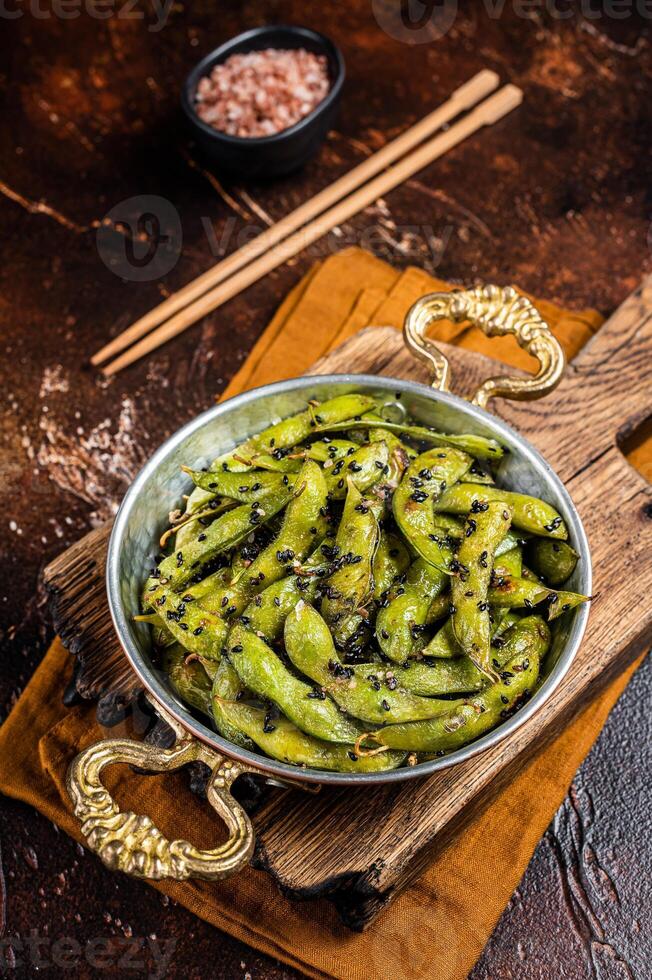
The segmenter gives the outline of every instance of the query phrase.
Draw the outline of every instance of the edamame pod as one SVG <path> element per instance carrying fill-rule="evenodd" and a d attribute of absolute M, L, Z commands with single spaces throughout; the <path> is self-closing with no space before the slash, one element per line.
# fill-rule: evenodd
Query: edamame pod
<path fill-rule="evenodd" d="M 407 436 L 417 441 L 459 449 L 479 459 L 501 459 L 505 451 L 496 440 L 490 438 L 472 434 L 454 434 L 438 432 L 425 426 L 388 422 L 374 415 L 371 419 L 364 417 L 355 421 L 355 428 L 381 428 L 393 433 Z M 337 424 L 319 425 L 315 431 L 319 432 L 330 431 L 345 431 L 353 426 L 346 423 L 335 423 Z"/>
<path fill-rule="evenodd" d="M 211 706 L 212 716 L 217 730 L 224 738 L 241 747 L 251 751 L 255 750 L 255 744 L 250 738 L 238 725 L 233 723 L 224 709 L 225 704 L 235 702 L 245 692 L 240 678 L 227 657 L 223 656 L 216 666 L 212 681 L 211 698 Z"/>
<path fill-rule="evenodd" d="M 456 572 L 451 581 L 452 606 L 451 613 L 452 625 L 455 638 L 461 649 L 479 668 L 491 678 L 495 678 L 495 672 L 491 664 L 491 629 L 488 596 L 495 550 L 508 531 L 511 520 L 510 508 L 503 501 L 493 501 L 482 505 L 482 509 L 467 518 L 464 534 L 456 559 Z"/>
<path fill-rule="evenodd" d="M 367 445 L 359 448 L 351 455 L 340 458 L 332 467 L 324 469 L 329 496 L 333 500 L 344 499 L 347 493 L 347 481 L 351 483 L 360 491 L 365 491 L 385 477 L 389 471 L 389 451 L 385 443 L 380 442 Z"/>
<path fill-rule="evenodd" d="M 373 590 L 374 599 L 379 600 L 388 592 L 394 581 L 406 571 L 410 564 L 410 554 L 398 535 L 383 530 L 380 534 L 378 545 L 372 564 Z"/>
<path fill-rule="evenodd" d="M 450 579 L 447 574 L 419 557 L 408 569 L 405 583 L 397 591 L 397 595 L 384 607 L 379 610 L 376 620 L 376 635 L 378 643 L 384 655 L 393 662 L 402 663 L 424 646 L 423 631 L 431 604 L 448 587 Z"/>
<path fill-rule="evenodd" d="M 383 724 L 431 718 L 442 710 L 441 703 L 410 693 L 400 686 L 400 675 L 384 678 L 384 671 L 371 664 L 350 666 L 343 664 L 336 653 L 329 628 L 317 611 L 301 601 L 286 620 L 284 634 L 286 651 L 295 667 L 318 685 L 321 690 L 327 692 L 343 711 L 355 718 L 374 724 Z"/>
<path fill-rule="evenodd" d="M 554 587 L 562 585 L 568 579 L 575 569 L 579 556 L 577 552 L 566 542 L 540 538 L 534 538 L 528 544 L 526 551 L 528 562 L 536 573 L 544 578 L 548 584 Z"/>
<path fill-rule="evenodd" d="M 289 490 L 287 477 L 284 484 L 282 474 L 269 472 L 251 473 L 247 474 L 219 471 L 197 471 L 182 465 L 181 469 L 190 476 L 196 486 L 209 491 L 220 497 L 227 497 L 242 503 L 253 503 L 257 501 L 263 501 L 271 492 L 282 491 L 284 486 Z"/>
<path fill-rule="evenodd" d="M 519 545 L 515 547 L 503 552 L 499 556 L 497 548 L 494 559 L 494 574 L 498 576 L 507 575 L 518 577 L 521 575 L 523 562 L 522 559 L 522 549 Z"/>
<path fill-rule="evenodd" d="M 325 535 L 326 485 L 320 465 L 308 460 L 297 475 L 293 495 L 284 514 L 282 524 L 277 536 L 229 586 L 211 597 L 210 604 L 208 598 L 202 604 L 225 616 L 235 616 L 257 594 L 292 570 L 294 563 L 302 561 L 319 539 Z"/>
<path fill-rule="evenodd" d="M 156 576 L 151 576 L 146 585 L 145 598 L 151 605 L 151 598 L 159 594 L 160 589 L 177 590 L 198 573 L 209 561 L 239 544 L 257 527 L 267 522 L 286 506 L 292 495 L 288 488 L 283 487 L 278 491 L 271 493 L 265 498 L 264 504 L 241 505 L 227 512 L 205 528 L 195 529 L 183 548 L 177 550 L 162 561 L 158 567 Z"/>
<path fill-rule="evenodd" d="M 255 632 L 269 644 L 282 636 L 285 620 L 300 600 L 313 601 L 320 581 L 319 577 L 310 573 L 321 565 L 322 557 L 321 548 L 318 547 L 303 566 L 304 575 L 290 575 L 270 585 L 256 596 L 244 610 L 240 619 L 240 623 Z"/>
<path fill-rule="evenodd" d="M 323 425 L 337 424 L 352 419 L 370 409 L 374 403 L 374 398 L 361 394 L 353 393 L 334 398 L 319 404 L 310 405 L 306 410 L 279 421 L 251 437 L 231 451 L 217 458 L 212 465 L 211 469 L 223 468 L 223 463 L 229 468 L 237 469 L 243 466 L 235 457 L 246 460 L 258 453 L 264 452 L 273 455 L 284 455 L 284 451 L 296 446 L 321 429 Z"/>
<path fill-rule="evenodd" d="M 507 608 L 523 607 L 530 608 L 546 600 L 548 601 L 548 618 L 551 622 L 567 611 L 574 608 L 590 599 L 589 597 L 566 591 L 552 590 L 537 582 L 522 578 L 514 578 L 510 576 L 506 576 L 493 580 L 488 595 L 489 601 L 492 606 Z"/>
<path fill-rule="evenodd" d="M 198 656 L 204 664 L 208 662 L 217 662 L 221 655 L 223 644 L 228 632 L 228 627 L 224 620 L 216 613 L 206 609 L 197 600 L 191 589 L 180 593 L 163 592 L 157 599 L 157 608 L 167 628 L 177 642 L 182 644 L 187 651 Z"/>
<path fill-rule="evenodd" d="M 369 396 L 358 394 L 348 394 L 331 399 L 319 405 L 312 406 L 296 415 L 283 419 L 253 436 L 240 445 L 216 458 L 210 466 L 210 470 L 215 471 L 219 469 L 223 471 L 243 472 L 261 464 L 251 459 L 257 455 L 267 454 L 281 458 L 286 455 L 285 451 L 302 442 L 316 431 L 317 424 L 331 424 L 354 418 L 373 407 L 374 399 Z M 211 492 L 196 488 L 187 500 L 186 511 L 189 513 L 205 506 L 212 496 Z"/>
<path fill-rule="evenodd" d="M 282 663 L 276 654 L 255 634 L 237 624 L 229 634 L 227 654 L 243 684 L 260 697 L 273 702 L 289 719 L 306 733 L 326 741 L 345 743 L 354 743 L 362 730 L 358 724 L 344 715 L 330 698 L 294 676 Z"/>
<path fill-rule="evenodd" d="M 420 752 L 432 752 L 443 755 L 473 741 L 494 727 L 516 709 L 534 690 L 539 671 L 539 658 L 535 652 L 520 653 L 508 662 L 501 674 L 501 679 L 471 698 L 449 702 L 451 706 L 447 712 L 431 720 L 387 726 L 367 736 L 364 743 L 376 744 L 392 749 Z M 364 758 L 364 749 L 359 750 Z"/>
<path fill-rule="evenodd" d="M 421 454 L 411 462 L 393 496 L 393 514 L 399 528 L 408 542 L 421 557 L 443 571 L 449 570 L 453 550 L 436 530 L 433 512 L 433 505 L 447 488 L 458 481 L 468 469 L 472 461 L 469 455 L 457 449 L 437 447 Z"/>
<path fill-rule="evenodd" d="M 467 657 L 457 655 L 451 660 L 429 658 L 424 650 L 424 659 L 410 662 L 403 668 L 397 668 L 396 675 L 399 684 L 415 694 L 438 697 L 442 695 L 465 693 L 483 689 L 487 684 L 487 676 Z M 550 631 L 547 625 L 540 617 L 532 616 L 518 621 L 503 635 L 493 637 L 491 650 L 492 666 L 497 670 L 518 655 L 533 652 L 542 660 L 547 652 L 550 642 Z M 455 653 L 460 652 L 456 646 Z"/>
<path fill-rule="evenodd" d="M 174 691 L 181 699 L 207 716 L 212 718 L 211 693 L 211 680 L 199 661 L 191 660 L 182 645 L 176 644 L 165 650 L 162 660 L 162 667 Z"/>
<path fill-rule="evenodd" d="M 463 653 L 455 637 L 452 619 L 450 615 L 446 621 L 435 634 L 422 651 L 422 656 L 432 658 L 449 658 L 458 657 Z M 506 609 L 492 610 L 491 616 L 493 620 L 493 626 L 492 638 L 501 627 L 502 621 L 508 613 Z M 518 617 L 509 613 L 514 623 Z M 450 595 L 445 596 L 450 605 Z"/>
<path fill-rule="evenodd" d="M 373 561 L 378 543 L 379 533 L 378 522 L 370 502 L 363 499 L 362 495 L 349 479 L 346 499 L 342 516 L 335 540 L 338 559 L 346 556 L 348 560 L 322 583 L 322 613 L 330 627 L 337 645 L 343 648 L 360 626 L 362 617 L 357 611 L 365 606 L 373 591 Z"/>
<path fill-rule="evenodd" d="M 349 456 L 356 452 L 359 448 L 358 444 L 349 440 L 337 439 L 332 439 L 325 437 L 309 444 L 302 451 L 301 447 L 297 447 L 297 452 L 317 462 L 328 464 L 327 469 L 331 466 L 338 460 L 344 457 Z"/>
<path fill-rule="evenodd" d="M 497 500 L 507 503 L 512 511 L 514 527 L 540 535 L 562 539 L 568 538 L 568 531 L 562 518 L 552 506 L 538 498 L 493 487 L 462 482 L 450 487 L 435 503 L 435 511 L 457 514 L 467 514 L 480 504 Z"/>
<path fill-rule="evenodd" d="M 264 710 L 239 702 L 224 702 L 221 707 L 221 717 L 234 728 L 248 736 L 270 757 L 286 763 L 309 768 L 347 773 L 378 772 L 397 768 L 405 761 L 406 752 L 391 752 L 359 759 L 353 751 L 345 746 L 321 741 L 306 734 L 284 717 L 268 719 Z"/>

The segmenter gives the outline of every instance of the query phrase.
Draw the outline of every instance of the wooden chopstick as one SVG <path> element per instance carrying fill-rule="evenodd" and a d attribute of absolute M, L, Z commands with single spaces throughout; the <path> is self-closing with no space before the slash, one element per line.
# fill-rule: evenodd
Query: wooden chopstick
<path fill-rule="evenodd" d="M 445 132 L 435 137 L 380 175 L 325 212 L 316 220 L 280 243 L 276 248 L 249 264 L 225 282 L 207 292 L 102 369 L 107 376 L 112 375 L 154 350 L 186 329 L 203 316 L 212 311 L 336 227 L 349 219 L 486 125 L 492 125 L 522 103 L 522 91 L 514 85 L 506 85 Z"/>
<path fill-rule="evenodd" d="M 491 70 L 483 70 L 455 91 L 445 103 L 373 155 L 311 198 L 265 231 L 175 293 L 135 322 L 118 336 L 93 355 L 90 363 L 97 365 L 121 351 L 259 256 L 399 159 L 461 113 L 471 108 L 496 89 L 499 83 L 499 76 Z"/>

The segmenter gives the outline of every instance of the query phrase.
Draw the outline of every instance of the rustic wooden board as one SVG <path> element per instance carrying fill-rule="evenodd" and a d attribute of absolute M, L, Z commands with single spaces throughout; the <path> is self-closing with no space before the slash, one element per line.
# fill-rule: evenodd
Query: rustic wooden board
<path fill-rule="evenodd" d="M 652 488 L 627 463 L 618 445 L 652 413 L 652 283 L 650 279 L 623 305 L 569 367 L 559 389 L 547 399 L 532 405 L 498 401 L 495 412 L 528 437 L 547 457 L 568 487 L 584 521 L 592 550 L 596 594 L 583 646 L 569 675 L 541 712 L 509 739 L 477 758 L 424 780 L 370 790 L 322 790 L 318 797 L 295 791 L 271 795 L 254 817 L 258 842 L 255 863 L 269 872 L 284 893 L 296 898 L 331 897 L 349 927 L 362 930 L 396 895 L 418 876 L 435 852 L 499 783 L 508 779 L 515 766 L 554 734 L 574 710 L 619 671 L 652 639 L 652 606 L 648 599 L 652 585 Z M 356 370 L 425 380 L 422 371 L 403 349 L 400 334 L 392 329 L 372 328 L 357 335 L 314 367 L 316 373 Z M 460 349 L 449 348 L 457 391 L 465 391 L 499 368 L 494 362 Z M 56 625 L 70 630 L 69 617 L 78 606 L 74 599 L 67 604 L 65 557 L 54 562 L 45 573 L 49 588 L 57 588 Z M 89 654 L 101 620 L 106 642 L 105 620 L 94 616 L 91 635 L 75 612 L 74 643 L 90 668 Z M 82 542 L 68 569 L 76 568 L 86 550 L 94 548 L 93 575 L 101 573 L 103 535 L 97 532 Z M 102 650 L 104 681 L 87 677 L 85 693 L 100 693 L 106 678 L 107 645 Z M 114 639 L 111 659 L 120 672 L 119 683 L 128 684 Z"/>

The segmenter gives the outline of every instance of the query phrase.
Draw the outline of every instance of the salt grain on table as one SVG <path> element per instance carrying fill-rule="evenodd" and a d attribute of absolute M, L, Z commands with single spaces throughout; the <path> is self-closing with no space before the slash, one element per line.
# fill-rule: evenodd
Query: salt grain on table
<path fill-rule="evenodd" d="M 302 49 L 266 49 L 259 51 L 232 55 L 223 63 L 215 66 L 209 75 L 199 81 L 195 98 L 197 115 L 216 130 L 238 137 L 259 137 L 272 135 L 291 127 L 311 112 L 325 97 L 329 89 L 327 58 Z"/>

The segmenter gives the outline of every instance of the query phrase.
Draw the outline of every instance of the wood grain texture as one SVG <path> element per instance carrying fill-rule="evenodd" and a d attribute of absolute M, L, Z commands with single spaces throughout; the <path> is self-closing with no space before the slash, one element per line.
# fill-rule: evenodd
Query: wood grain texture
<path fill-rule="evenodd" d="M 568 369 L 563 382 L 552 396 L 533 404 L 496 402 L 497 414 L 531 438 L 565 480 L 579 510 L 589 538 L 595 570 L 596 588 L 589 628 L 573 668 L 544 708 L 522 728 L 483 755 L 426 779 L 361 791 L 323 789 L 318 800 L 296 791 L 272 795 L 255 816 L 257 838 L 256 865 L 270 872 L 284 893 L 294 898 L 331 897 L 345 923 L 354 929 L 364 929 L 385 906 L 419 875 L 452 830 L 471 814 L 485 792 L 506 780 L 525 756 L 555 734 L 570 714 L 630 661 L 652 637 L 652 610 L 646 600 L 652 585 L 652 568 L 646 557 L 652 548 L 652 489 L 628 464 L 617 445 L 619 434 L 628 432 L 649 412 L 650 358 L 652 351 L 652 292 L 649 281 L 630 297 Z M 361 372 L 427 381 L 424 370 L 403 347 L 401 335 L 392 328 L 365 329 L 315 365 L 315 373 Z M 59 622 L 81 652 L 92 648 L 98 627 L 105 635 L 107 611 L 103 587 L 102 550 L 105 534 L 96 532 L 60 560 L 45 571 L 49 587 L 57 578 L 59 617 L 66 578 L 73 571 L 71 609 L 84 576 L 101 577 L 102 589 L 92 585 L 97 604 L 92 618 Z M 500 364 L 462 349 L 442 345 L 451 362 L 458 391 L 470 392 L 486 377 L 499 372 Z M 89 661 L 85 665 L 89 691 L 111 683 L 105 656 L 101 661 L 102 679 L 89 680 Z M 123 684 L 124 658 L 118 654 L 111 660 Z M 618 528 L 619 547 L 614 547 L 614 521 Z"/>
<path fill-rule="evenodd" d="M 78 668 L 75 674 L 75 685 L 80 697 L 97 700 L 109 692 L 130 699 L 142 688 L 125 658 L 111 621 L 106 602 L 105 572 L 107 551 L 112 522 L 106 522 L 64 552 L 46 567 L 43 576 L 44 584 L 49 596 L 51 614 L 54 627 L 67 649 L 77 658 Z"/>

